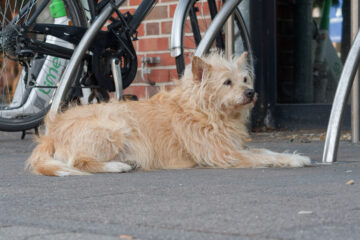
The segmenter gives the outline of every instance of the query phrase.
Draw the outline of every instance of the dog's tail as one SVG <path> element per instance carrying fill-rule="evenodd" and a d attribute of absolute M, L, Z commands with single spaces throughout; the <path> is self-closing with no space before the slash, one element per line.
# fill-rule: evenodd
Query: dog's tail
<path fill-rule="evenodd" d="M 32 154 L 26 162 L 25 168 L 30 170 L 34 173 L 39 175 L 56 176 L 79 175 L 88 175 L 88 173 L 80 171 L 73 167 L 67 165 L 63 162 L 52 158 L 55 151 L 54 144 L 52 139 L 46 136 L 42 136 L 38 139 L 39 143 L 33 151 Z"/>

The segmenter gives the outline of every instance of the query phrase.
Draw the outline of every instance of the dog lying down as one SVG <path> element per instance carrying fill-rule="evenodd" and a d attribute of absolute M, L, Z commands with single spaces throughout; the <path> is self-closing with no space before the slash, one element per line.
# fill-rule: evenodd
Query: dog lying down
<path fill-rule="evenodd" d="M 47 132 L 38 139 L 38 144 L 27 162 L 27 167 L 31 169 L 33 173 L 52 176 L 83 175 L 100 172 L 126 172 L 136 168 L 147 170 L 158 169 L 180 169 L 196 167 L 227 168 L 273 167 L 301 167 L 310 164 L 310 159 L 305 156 L 287 153 L 277 153 L 264 149 L 248 149 L 245 142 L 248 137 L 247 124 L 250 112 L 257 98 L 257 94 L 253 91 L 253 75 L 247 63 L 247 53 L 243 53 L 240 57 L 229 61 L 224 58 L 222 54 L 216 53 L 203 58 L 194 57 L 191 66 L 187 67 L 183 77 L 177 82 L 177 86 L 169 91 L 163 90 L 148 100 L 114 102 L 74 107 L 60 114 L 53 116 L 47 116 L 45 122 Z"/>

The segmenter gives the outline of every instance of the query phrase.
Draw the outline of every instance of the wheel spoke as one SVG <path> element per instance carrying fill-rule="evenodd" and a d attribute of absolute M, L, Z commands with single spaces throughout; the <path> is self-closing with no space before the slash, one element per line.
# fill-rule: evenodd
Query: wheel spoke
<path fill-rule="evenodd" d="M 29 33 L 25 31 L 32 28 L 34 23 L 54 23 L 54 19 L 49 15 L 49 6 L 50 0 L 0 0 L 0 109 L 0 131 L 17 131 L 26 130 L 38 126 L 48 110 L 52 94 L 55 89 L 43 88 L 40 87 L 49 84 L 50 79 L 52 82 L 56 73 L 56 79 L 61 78 L 66 61 L 62 60 L 54 61 L 53 58 L 46 54 L 37 54 L 36 50 L 32 50 L 34 57 L 32 55 L 24 56 L 19 51 L 26 54 L 29 49 L 26 41 L 30 39 L 35 39 L 41 41 L 47 41 L 52 44 L 57 44 L 61 45 L 61 41 L 53 38 L 47 38 L 47 34 L 37 34 L 33 32 Z M 80 0 L 64 0 L 66 9 L 67 16 L 74 26 L 86 27 L 86 20 L 82 10 Z M 82 67 L 76 72 L 76 78 L 81 77 Z M 35 88 L 30 87 L 29 81 L 35 84 Z M 25 30 L 20 32 L 21 27 Z M 17 45 L 20 43 L 26 43 L 22 45 Z"/>
<path fill-rule="evenodd" d="M 6 21 L 10 22 L 9 21 L 6 16 L 9 3 L 9 0 L 6 0 L 5 4 L 4 5 L 4 10 L 1 11 L 2 15 L 3 18 L 1 22 L 1 26 L 4 27 L 5 25 L 5 21 Z"/>
<path fill-rule="evenodd" d="M 3 58 L 2 67 L 0 74 L 1 77 L 0 82 L 0 86 L 2 86 L 2 96 L 0 101 L 2 104 L 3 100 L 5 104 L 8 100 L 8 91 L 9 89 L 7 88 L 8 84 L 8 78 L 7 74 L 8 64 L 8 60 L 7 58 Z"/>
<path fill-rule="evenodd" d="M 34 1 L 33 1 L 28 12 L 24 22 L 28 22 L 28 20 L 32 11 L 34 7 L 35 5 L 36 7 L 37 1 L 38 0 Z"/>

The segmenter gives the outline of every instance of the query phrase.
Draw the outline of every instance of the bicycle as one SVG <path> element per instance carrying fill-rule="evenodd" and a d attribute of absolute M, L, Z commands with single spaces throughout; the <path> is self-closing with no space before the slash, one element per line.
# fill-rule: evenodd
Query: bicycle
<path fill-rule="evenodd" d="M 129 86 L 135 77 L 137 66 L 136 54 L 132 44 L 137 38 L 137 29 L 145 17 L 156 4 L 156 0 L 143 0 L 133 15 L 129 13 L 122 13 L 117 9 L 125 0 L 87 0 L 82 3 L 78 0 L 52 0 L 51 5 L 49 0 L 40 1 L 36 0 L 23 1 L 14 1 L 6 0 L 2 9 L 0 44 L 3 63 L 0 77 L 7 76 L 9 61 L 18 62 L 18 81 L 12 87 L 8 78 L 0 82 L 2 97 L 0 104 L 0 130 L 7 131 L 22 131 L 33 128 L 39 125 L 50 108 L 53 113 L 57 113 L 61 106 L 78 99 L 84 87 L 92 90 L 92 96 L 102 101 L 107 100 L 109 91 L 116 91 L 116 97 L 120 99 L 122 90 Z M 191 36 L 197 38 L 201 35 L 201 31 L 196 31 L 196 23 L 200 27 L 198 19 L 192 14 L 198 12 L 196 0 L 185 0 L 180 2 L 175 14 L 175 20 L 180 19 L 181 24 L 177 25 L 174 20 L 173 28 L 175 33 L 176 42 L 180 44 L 180 54 L 175 53 L 181 60 L 177 60 L 178 73 L 182 73 L 180 61 L 185 61 L 184 54 L 193 50 L 186 49 L 184 38 Z M 242 18 L 236 17 L 235 23 L 239 26 L 236 31 L 245 30 L 242 34 L 246 36 L 245 49 L 251 50 L 245 25 L 241 26 Z M 193 25 L 195 33 L 184 33 L 188 14 Z M 235 16 L 241 16 L 236 7 L 225 15 L 220 12 L 214 15 L 227 19 L 233 11 L 237 12 Z M 53 15 L 50 20 L 44 21 L 42 16 L 48 14 L 48 8 Z M 178 46 L 172 43 L 171 51 L 178 51 Z M 224 34 L 217 34 L 218 39 L 224 40 Z M 108 21 L 107 30 L 102 30 L 103 25 Z M 7 9 L 11 9 L 11 15 L 7 14 Z M 215 0 L 208 0 L 215 4 Z M 227 2 L 240 2 L 241 0 Z M 218 28 L 216 33 L 222 30 Z M 73 45 L 77 46 L 74 50 Z"/>
<path fill-rule="evenodd" d="M 219 15 L 216 6 L 215 1 L 207 1 L 208 8 L 211 16 L 203 16 L 204 10 L 203 2 L 197 5 L 197 0 L 180 1 L 176 10 L 172 27 L 170 49 L 172 57 L 175 57 L 177 70 L 180 78 L 185 68 L 185 62 L 189 63 L 189 61 L 193 55 L 200 57 L 205 53 L 212 50 L 220 50 L 225 51 L 227 47 L 232 54 L 238 55 L 247 50 L 250 54 L 249 64 L 253 66 L 252 50 L 250 38 L 245 22 L 241 13 L 237 7 L 243 0 L 226 1 L 220 10 Z M 226 34 L 223 28 L 224 24 L 229 20 L 233 22 L 231 33 Z M 203 19 L 199 24 L 199 16 L 195 16 L 199 13 Z M 205 19 L 210 17 L 210 23 Z M 189 29 L 191 29 L 192 33 L 188 33 Z M 186 61 L 186 55 L 188 55 L 188 61 Z M 228 37 L 229 39 L 224 39 Z"/>

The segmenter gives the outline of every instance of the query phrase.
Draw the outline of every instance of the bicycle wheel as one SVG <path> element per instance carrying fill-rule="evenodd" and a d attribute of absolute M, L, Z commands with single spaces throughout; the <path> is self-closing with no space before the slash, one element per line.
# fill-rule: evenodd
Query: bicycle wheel
<path fill-rule="evenodd" d="M 179 77 L 183 74 L 186 65 L 190 62 L 197 47 L 203 35 L 210 25 L 217 12 L 217 10 L 221 8 L 222 1 L 209 0 L 207 1 L 198 1 L 194 0 L 192 4 L 189 4 L 183 26 L 181 46 L 181 54 L 175 58 L 176 62 L 176 66 Z M 234 49 L 233 54 L 238 55 L 247 50 L 250 54 L 250 63 L 252 66 L 252 50 L 249 35 L 244 20 L 238 8 L 237 8 L 232 12 L 233 18 L 233 30 Z M 227 36 L 225 33 L 225 26 L 216 33 L 216 37 L 211 47 L 210 51 L 225 51 L 225 44 Z M 230 15 L 226 17 L 230 19 Z"/>
<path fill-rule="evenodd" d="M 51 100 L 56 89 L 56 84 L 60 80 L 67 63 L 66 59 L 43 54 L 38 54 L 35 50 L 24 47 L 24 41 L 36 41 L 68 48 L 73 48 L 72 44 L 49 35 L 41 34 L 37 34 L 31 31 L 36 24 L 48 23 L 53 24 L 71 24 L 75 26 L 86 26 L 86 20 L 81 5 L 78 0 L 62 0 L 65 4 L 64 8 L 66 12 L 64 16 L 55 18 L 51 17 L 50 10 L 51 1 L 47 0 L 5 0 L 0 3 L 0 116 L 0 131 L 21 131 L 33 128 L 39 125 L 48 111 Z M 77 77 L 82 73 L 79 69 Z"/>

